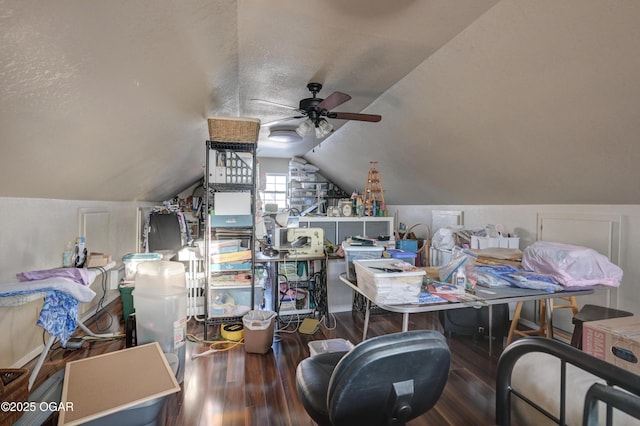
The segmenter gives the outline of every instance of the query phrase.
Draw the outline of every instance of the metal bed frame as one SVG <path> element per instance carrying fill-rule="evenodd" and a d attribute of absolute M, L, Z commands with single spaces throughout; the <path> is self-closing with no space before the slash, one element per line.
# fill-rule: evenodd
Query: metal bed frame
<path fill-rule="evenodd" d="M 562 425 L 566 425 L 566 393 L 572 391 L 567 388 L 567 363 L 603 379 L 607 386 L 595 383 L 591 386 L 585 398 L 583 425 L 597 424 L 597 401 L 605 402 L 606 408 L 606 425 L 612 425 L 613 408 L 640 419 L 640 377 L 608 362 L 598 359 L 562 342 L 541 337 L 528 337 L 519 340 L 508 346 L 502 353 L 498 362 L 496 382 L 496 425 L 507 426 L 511 424 L 511 400 L 512 396 L 519 398 L 556 423 Z M 561 362 L 559 382 L 561 399 L 558 417 L 543 408 L 512 387 L 511 380 L 513 368 L 516 363 L 522 356 L 532 352 L 542 352 L 559 358 Z M 623 392 L 613 386 L 631 393 Z"/>

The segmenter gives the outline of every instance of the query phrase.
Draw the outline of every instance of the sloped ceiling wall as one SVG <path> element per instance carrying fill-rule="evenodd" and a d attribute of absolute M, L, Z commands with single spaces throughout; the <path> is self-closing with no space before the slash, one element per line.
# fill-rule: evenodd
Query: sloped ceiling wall
<path fill-rule="evenodd" d="M 202 176 L 204 145 L 207 133 L 206 117 L 213 111 L 220 115 L 238 116 L 238 85 L 237 6 L 234 2 L 198 1 L 130 1 L 115 2 L 72 0 L 56 2 L 2 0 L 0 62 L 0 123 L 2 143 L 0 161 L 0 196 L 121 201 L 136 200 L 160 201 L 170 198 Z"/>
<path fill-rule="evenodd" d="M 344 189 L 364 188 L 370 159 L 378 161 L 388 204 L 636 204 L 640 199 L 638 180 L 640 109 L 640 3 L 627 0 L 555 0 L 381 1 L 326 2 L 310 8 L 292 0 L 108 2 L 73 0 L 58 2 L 1 0 L 0 33 L 0 196 L 125 201 L 167 199 L 201 178 L 207 116 L 258 117 L 265 123 L 288 115 L 291 111 L 257 105 L 251 97 L 291 104 L 308 95 L 304 86 L 311 80 L 326 83 L 321 96 L 338 89 L 354 96 L 341 110 L 382 114 L 380 124 L 335 121 L 337 130 L 318 145 L 315 139 L 285 149 L 267 142 L 268 126 L 262 129 L 258 146 L 262 156 L 303 155 Z"/>
<path fill-rule="evenodd" d="M 391 204 L 428 204 L 637 203 L 640 199 L 639 174 L 640 146 L 637 141 L 640 130 L 640 87 L 637 82 L 640 69 L 640 26 L 640 2 L 608 2 L 502 1 L 386 92 L 364 111 L 381 113 L 384 119 L 374 128 L 349 123 L 306 157 L 342 185 L 364 187 L 370 160 L 377 160 L 386 193 L 386 201 Z"/>

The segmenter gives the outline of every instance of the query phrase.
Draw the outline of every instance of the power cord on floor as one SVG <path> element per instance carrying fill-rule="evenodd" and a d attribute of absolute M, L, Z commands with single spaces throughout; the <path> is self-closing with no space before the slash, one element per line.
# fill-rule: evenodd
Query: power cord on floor
<path fill-rule="evenodd" d="M 96 307 L 96 311 L 94 317 L 94 321 L 96 328 L 98 332 L 102 332 L 110 329 L 113 324 L 114 320 L 113 315 L 108 311 L 104 305 L 108 291 L 107 287 L 108 281 L 108 275 L 106 269 L 98 266 L 99 267 L 92 267 L 86 269 L 95 269 L 99 271 L 101 276 L 101 284 L 102 294 L 100 298 Z M 108 324 L 104 327 L 102 327 L 98 324 L 99 318 L 105 315 L 109 316 L 108 317 Z"/>
<path fill-rule="evenodd" d="M 212 354 L 214 353 L 227 351 L 232 349 L 237 346 L 244 344 L 244 338 L 237 341 L 223 339 L 221 338 L 218 340 L 203 340 L 192 334 L 187 334 L 187 340 L 196 343 L 209 344 L 209 349 L 203 352 L 191 355 L 191 359 L 193 359 Z M 217 347 L 220 345 L 227 345 L 223 347 Z"/>
<path fill-rule="evenodd" d="M 328 330 L 334 330 L 337 326 L 337 320 L 334 313 L 328 313 L 327 315 L 323 315 L 320 320 L 320 325 L 325 327 Z M 327 318 L 331 317 L 333 320 L 333 326 L 330 326 L 327 319 Z"/>

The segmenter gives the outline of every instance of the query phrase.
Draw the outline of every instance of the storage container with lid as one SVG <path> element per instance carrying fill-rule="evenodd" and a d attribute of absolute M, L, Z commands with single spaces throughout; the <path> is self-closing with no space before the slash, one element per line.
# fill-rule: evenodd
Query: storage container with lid
<path fill-rule="evenodd" d="M 182 382 L 184 375 L 187 313 L 187 292 L 185 266 L 182 262 L 163 261 L 143 262 L 138 265 L 135 287 L 133 291 L 136 316 L 136 337 L 138 345 L 153 342 L 158 342 L 165 353 L 173 353 L 177 355 L 179 360 L 178 372 L 176 376 L 178 382 Z"/>
<path fill-rule="evenodd" d="M 376 260 L 354 260 L 357 278 L 357 285 L 362 291 L 373 303 L 389 305 L 419 303 L 423 278 L 427 275 L 425 270 L 417 268 L 399 259 L 380 259 Z"/>
<path fill-rule="evenodd" d="M 353 263 L 354 260 L 369 259 L 380 259 L 384 250 L 384 246 L 378 246 L 374 245 L 370 246 L 362 245 L 353 245 L 345 241 L 342 243 L 342 247 L 345 253 L 345 258 L 346 276 L 348 280 L 355 281 L 356 279 L 355 267 Z"/>
<path fill-rule="evenodd" d="M 125 274 L 124 281 L 134 281 L 138 266 L 140 263 L 148 261 L 158 261 L 162 260 L 162 255 L 159 253 L 131 253 L 124 255 L 122 259 L 125 266 Z"/>
<path fill-rule="evenodd" d="M 415 266 L 415 260 L 417 256 L 416 252 L 407 251 L 396 249 L 388 249 L 383 253 L 383 257 L 388 258 L 400 259 Z"/>

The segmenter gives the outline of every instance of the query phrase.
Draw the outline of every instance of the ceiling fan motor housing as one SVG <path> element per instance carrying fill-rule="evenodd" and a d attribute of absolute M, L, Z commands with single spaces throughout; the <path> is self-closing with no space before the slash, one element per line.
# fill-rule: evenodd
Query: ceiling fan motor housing
<path fill-rule="evenodd" d="M 316 107 L 319 103 L 323 101 L 323 99 L 313 97 L 315 98 L 310 98 L 302 99 L 299 104 L 299 109 L 305 113 L 310 119 L 314 120 L 318 118 L 322 115 L 322 110 Z"/>

